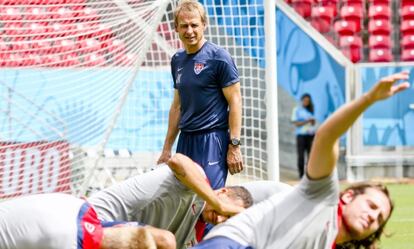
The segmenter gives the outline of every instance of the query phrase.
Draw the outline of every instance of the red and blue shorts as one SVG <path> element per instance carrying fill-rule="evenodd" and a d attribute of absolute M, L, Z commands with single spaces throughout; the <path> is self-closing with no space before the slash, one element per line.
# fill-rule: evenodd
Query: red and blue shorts
<path fill-rule="evenodd" d="M 77 249 L 99 249 L 103 236 L 103 229 L 95 211 L 89 203 L 85 202 L 81 207 L 77 219 L 77 225 L 78 229 L 77 238 Z"/>

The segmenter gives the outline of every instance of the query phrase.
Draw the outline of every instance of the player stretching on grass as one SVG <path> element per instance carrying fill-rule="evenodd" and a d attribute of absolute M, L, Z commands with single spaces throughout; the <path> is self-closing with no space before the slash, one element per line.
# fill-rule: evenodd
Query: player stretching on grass
<path fill-rule="evenodd" d="M 383 78 L 369 91 L 359 98 L 343 106 L 324 122 L 317 132 L 312 149 L 308 166 L 305 175 L 298 185 L 291 190 L 275 195 L 217 226 L 206 236 L 205 240 L 193 248 L 198 249 L 210 248 L 219 249 L 245 249 L 249 248 L 258 249 L 307 249 L 350 248 L 375 248 L 385 225 L 394 209 L 387 190 L 384 186 L 375 184 L 362 184 L 351 186 L 339 195 L 339 185 L 335 169 L 338 157 L 338 139 L 355 121 L 362 112 L 377 101 L 387 98 L 409 87 L 407 82 L 394 85 L 398 80 L 407 80 L 409 76 L 407 72 L 402 72 Z"/>
<path fill-rule="evenodd" d="M 158 235 L 159 228 L 168 230 L 174 233 L 178 248 L 183 248 L 189 241 L 194 242 L 195 236 L 195 226 L 203 227 L 203 223 L 217 224 L 225 221 L 229 217 L 242 211 L 253 204 L 252 198 L 249 192 L 243 187 L 226 187 L 213 191 L 203 170 L 187 156 L 180 154 L 176 154 L 167 161 L 168 165 L 159 166 L 152 171 L 133 177 L 94 194 L 88 200 L 96 210 L 100 219 L 106 221 L 124 220 L 129 221 L 137 221 L 153 227 L 148 227 L 155 239 L 159 248 L 171 248 L 173 239 Z M 198 239 L 201 239 L 202 230 L 198 229 Z"/>
<path fill-rule="evenodd" d="M 144 227 L 128 226 L 121 225 L 114 227 L 107 227 L 103 228 L 92 207 L 86 201 L 66 194 L 54 193 L 52 194 L 40 194 L 27 196 L 5 201 L 0 204 L 0 248 L 3 249 L 156 249 L 155 243 L 150 233 Z"/>

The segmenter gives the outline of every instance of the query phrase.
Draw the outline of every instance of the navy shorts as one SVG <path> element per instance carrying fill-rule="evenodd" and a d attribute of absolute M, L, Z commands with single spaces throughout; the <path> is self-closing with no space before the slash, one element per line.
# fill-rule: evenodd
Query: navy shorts
<path fill-rule="evenodd" d="M 226 237 L 222 237 L 221 236 L 217 237 L 214 237 L 204 241 L 191 248 L 194 249 L 253 249 L 252 247 L 248 246 L 244 246 L 233 240 Z"/>
<path fill-rule="evenodd" d="M 176 153 L 181 153 L 189 157 L 202 167 L 208 178 L 213 189 L 224 188 L 228 172 L 227 159 L 227 153 L 229 141 L 229 134 L 227 129 L 217 129 L 215 130 L 200 132 L 181 132 L 178 141 Z"/>

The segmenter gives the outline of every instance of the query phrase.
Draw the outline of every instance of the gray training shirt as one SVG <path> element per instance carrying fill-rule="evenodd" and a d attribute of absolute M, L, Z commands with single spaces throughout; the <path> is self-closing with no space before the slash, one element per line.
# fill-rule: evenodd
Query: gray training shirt
<path fill-rule="evenodd" d="M 166 229 L 175 234 L 177 243 L 177 248 L 184 248 L 184 245 L 194 237 L 194 227 L 204 207 L 204 201 L 188 188 L 181 184 L 167 165 L 163 165 L 147 173 L 133 177 L 92 195 L 88 200 L 94 207 L 100 219 L 106 221 L 113 221 L 117 220 L 130 221 L 138 221 L 159 228 Z"/>
<path fill-rule="evenodd" d="M 316 249 L 331 248 L 337 234 L 337 214 L 339 195 L 339 186 L 336 174 L 318 181 L 309 180 L 305 175 L 300 183 L 289 191 L 284 191 L 274 195 L 268 199 L 261 202 L 248 209 L 244 212 L 213 228 L 205 238 L 206 239 L 212 238 L 216 236 L 225 236 L 245 246 L 250 246 L 256 249 Z"/>
<path fill-rule="evenodd" d="M 281 193 L 285 191 L 290 191 L 293 187 L 285 183 L 274 181 L 264 180 L 260 180 L 262 181 L 253 181 L 240 184 L 240 186 L 242 186 L 248 190 L 252 196 L 254 204 L 256 204 L 270 197 L 275 194 Z"/>

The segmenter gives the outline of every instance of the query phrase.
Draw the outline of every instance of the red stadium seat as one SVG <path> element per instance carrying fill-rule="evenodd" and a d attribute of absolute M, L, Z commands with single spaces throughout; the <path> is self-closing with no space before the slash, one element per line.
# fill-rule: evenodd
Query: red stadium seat
<path fill-rule="evenodd" d="M 361 23 L 363 15 L 362 7 L 358 5 L 346 5 L 342 7 L 340 11 L 340 15 L 343 19 L 347 21 L 354 22 L 356 26 L 357 31 L 355 32 L 359 32 L 361 29 Z"/>
<path fill-rule="evenodd" d="M 334 16 L 333 15 L 333 11 L 332 7 L 317 6 L 312 8 L 312 19 L 311 23 L 319 32 L 324 33 L 330 32 L 331 28 L 331 23 Z"/>
<path fill-rule="evenodd" d="M 42 66 L 51 67 L 55 67 L 60 66 L 61 62 L 61 56 L 58 54 L 48 54 L 43 56 L 42 57 Z"/>
<path fill-rule="evenodd" d="M 87 1 L 88 0 L 65 0 L 65 3 L 68 4 L 74 4 L 83 5 L 81 4 L 85 5 Z"/>
<path fill-rule="evenodd" d="M 1 38 L 0 39 L 0 52 L 10 51 L 9 50 L 10 48 L 8 43 L 6 42 Z"/>
<path fill-rule="evenodd" d="M 23 61 L 23 56 L 19 53 L 11 53 L 6 55 L 5 60 L 4 66 L 7 67 L 20 67 L 22 65 Z"/>
<path fill-rule="evenodd" d="M 87 7 L 78 12 L 77 17 L 79 22 L 88 22 L 99 21 L 99 16 L 96 10 L 92 8 Z M 100 23 L 96 23 L 96 25 L 98 24 Z"/>
<path fill-rule="evenodd" d="M 374 4 L 369 7 L 369 9 L 368 14 L 369 18 L 376 19 L 384 19 L 389 20 L 391 16 L 391 7 L 390 9 L 389 5 L 383 4 Z"/>
<path fill-rule="evenodd" d="M 369 54 L 369 61 L 372 62 L 391 62 L 393 59 L 391 49 L 370 49 Z"/>
<path fill-rule="evenodd" d="M 403 7 L 409 5 L 413 5 L 413 1 L 411 0 L 401 0 L 401 6 Z"/>
<path fill-rule="evenodd" d="M 371 35 L 389 35 L 391 31 L 391 26 L 390 21 L 382 20 L 381 19 L 379 20 L 371 19 L 370 21 L 369 19 L 368 30 Z"/>
<path fill-rule="evenodd" d="M 1 6 L 0 9 L 0 20 L 4 21 L 11 20 L 22 20 L 22 15 L 19 7 L 13 6 Z"/>
<path fill-rule="evenodd" d="M 71 34 L 73 31 L 73 26 L 69 24 L 58 22 L 54 22 L 56 23 L 49 23 L 47 30 L 47 34 L 44 35 L 47 35 L 49 37 L 64 37 Z M 80 32 L 82 30 L 77 29 L 76 32 Z"/>
<path fill-rule="evenodd" d="M 406 48 L 404 49 L 410 48 L 414 48 L 414 34 L 412 35 L 406 35 L 402 37 L 402 41 L 401 44 L 402 48 Z"/>
<path fill-rule="evenodd" d="M 331 8 L 333 11 L 332 13 L 334 17 L 337 16 L 338 12 L 338 0 L 317 0 L 316 2 L 320 5 L 318 6 L 322 6 Z"/>
<path fill-rule="evenodd" d="M 66 53 L 61 56 L 61 66 L 66 67 L 72 66 L 76 66 L 80 65 L 80 61 L 76 53 Z"/>
<path fill-rule="evenodd" d="M 361 7 L 364 2 L 364 0 L 342 0 L 342 3 L 345 5 L 349 5 L 347 6 L 352 5 L 361 5 Z"/>
<path fill-rule="evenodd" d="M 361 60 L 361 50 L 363 46 L 362 40 L 360 36 L 341 36 L 339 39 L 339 46 L 342 52 L 353 62 L 357 62 Z"/>
<path fill-rule="evenodd" d="M 374 4 L 375 5 L 380 4 L 384 4 L 389 5 L 391 1 L 389 0 L 370 0 L 368 1 L 370 5 Z"/>
<path fill-rule="evenodd" d="M 36 52 L 36 53 L 41 54 L 46 54 L 51 52 L 52 48 L 51 41 L 48 39 L 37 38 L 37 39 L 32 40 L 31 44 L 31 50 L 37 51 Z"/>
<path fill-rule="evenodd" d="M 44 21 L 47 22 L 50 20 L 51 16 L 47 13 L 43 7 L 37 6 L 33 6 L 35 7 L 29 7 L 24 10 L 25 19 L 28 20 Z"/>
<path fill-rule="evenodd" d="M 342 36 L 348 35 L 352 35 L 356 33 L 357 33 L 357 28 L 355 23 L 344 20 L 338 20 L 340 21 L 336 21 L 334 25 L 334 28 L 337 33 Z"/>
<path fill-rule="evenodd" d="M 86 66 L 105 66 L 106 62 L 104 56 L 99 53 L 88 53 L 90 54 L 85 54 L 83 57 L 83 65 Z"/>
<path fill-rule="evenodd" d="M 312 17 L 316 19 L 324 19 L 326 22 L 331 23 L 334 17 L 335 17 L 333 7 L 331 6 L 316 6 L 312 8 Z"/>
<path fill-rule="evenodd" d="M 307 18 L 311 16 L 311 9 L 313 2 L 313 0 L 292 0 L 292 6 L 298 14 L 299 13 L 302 17 Z"/>
<path fill-rule="evenodd" d="M 21 36 L 23 33 L 24 35 L 24 30 L 23 26 L 21 22 L 6 22 L 3 26 L 3 33 L 7 36 L 11 38 L 18 36 Z"/>
<path fill-rule="evenodd" d="M 115 56 L 118 54 L 122 54 L 122 55 L 126 53 L 126 46 L 124 42 L 122 40 L 118 39 L 109 39 L 104 45 L 108 51 L 108 54 Z"/>
<path fill-rule="evenodd" d="M 342 48 L 348 47 L 357 48 L 362 48 L 363 44 L 361 37 L 356 35 L 354 36 L 341 36 L 339 39 L 339 46 Z"/>
<path fill-rule="evenodd" d="M 402 49 L 401 54 L 401 60 L 404 61 L 414 61 L 414 48 L 410 48 L 408 49 Z"/>
<path fill-rule="evenodd" d="M 361 61 L 362 56 L 361 55 L 361 49 L 359 48 L 342 48 L 340 49 L 343 54 L 353 62 L 355 63 Z"/>
<path fill-rule="evenodd" d="M 30 48 L 29 41 L 23 38 L 19 38 L 21 39 L 17 39 L 10 43 L 11 47 L 11 49 L 14 53 L 19 52 L 17 53 L 22 53 L 27 52 Z"/>
<path fill-rule="evenodd" d="M 120 66 L 133 66 L 135 62 L 138 58 L 139 57 L 135 54 L 131 53 L 127 53 L 119 56 L 115 56 L 115 65 Z"/>
<path fill-rule="evenodd" d="M 161 34 L 166 40 L 170 40 L 174 38 L 173 33 L 174 31 L 171 29 L 169 24 L 164 22 L 159 25 L 157 29 L 157 32 L 161 33 Z"/>
<path fill-rule="evenodd" d="M 44 36 L 47 31 L 47 28 L 49 28 L 42 23 L 38 22 L 29 22 L 31 23 L 27 23 L 26 30 L 27 28 L 27 32 L 26 33 L 31 35 L 34 36 Z"/>
<path fill-rule="evenodd" d="M 53 6 L 47 8 L 47 14 L 50 15 L 53 20 L 62 23 L 71 23 L 76 21 L 75 14 L 75 13 L 71 8 L 59 6 Z"/>
<path fill-rule="evenodd" d="M 352 6 L 356 8 L 361 9 L 364 13 L 364 0 L 344 0 L 343 2 L 342 0 L 343 6 Z"/>
<path fill-rule="evenodd" d="M 361 59 L 362 40 L 360 36 L 341 36 L 339 39 L 339 46 L 342 52 L 354 63 L 360 61 Z"/>
<path fill-rule="evenodd" d="M 400 28 L 401 32 L 403 36 L 414 34 L 414 19 L 412 20 L 406 20 L 402 21 Z"/>
<path fill-rule="evenodd" d="M 41 65 L 42 61 L 41 55 L 29 53 L 26 53 L 22 55 L 22 66 L 30 66 Z"/>
<path fill-rule="evenodd" d="M 412 5 L 407 5 L 402 7 L 400 11 L 401 12 L 401 16 L 403 20 L 410 20 L 414 19 L 414 1 Z"/>
<path fill-rule="evenodd" d="M 53 46 L 55 51 L 54 52 L 60 53 L 70 51 L 76 51 L 77 47 L 75 42 L 73 40 L 69 39 L 62 39 L 54 42 L 54 46 Z"/>
<path fill-rule="evenodd" d="M 92 36 L 99 39 L 102 43 L 103 42 L 115 36 L 114 32 L 110 28 L 108 25 L 104 24 L 99 24 L 97 28 L 95 29 L 93 34 Z"/>
<path fill-rule="evenodd" d="M 336 4 L 340 1 L 338 0 L 317 0 L 314 2 L 321 4 L 323 6 L 325 6 L 325 4 Z"/>
<path fill-rule="evenodd" d="M 369 37 L 369 41 L 368 44 L 369 48 L 375 48 L 373 49 L 379 48 L 383 48 L 387 49 L 391 48 L 391 39 L 389 36 L 381 35 L 372 35 Z"/>
<path fill-rule="evenodd" d="M 324 34 L 325 33 L 329 33 L 331 31 L 331 27 L 330 23 L 329 23 L 322 19 L 312 19 L 311 21 L 311 25 L 319 32 Z"/>
<path fill-rule="evenodd" d="M 72 27 L 72 34 L 80 38 L 89 38 L 93 37 L 94 34 L 99 26 L 91 23 L 83 22 L 81 23 L 77 23 L 73 26 L 71 26 L 69 23 L 69 27 Z M 75 31 L 77 32 L 74 32 Z"/>
<path fill-rule="evenodd" d="M 84 53 L 92 53 L 97 52 L 101 50 L 102 46 L 101 42 L 97 39 L 93 38 L 89 38 L 87 39 L 82 39 L 78 40 L 79 48 L 80 51 Z"/>

